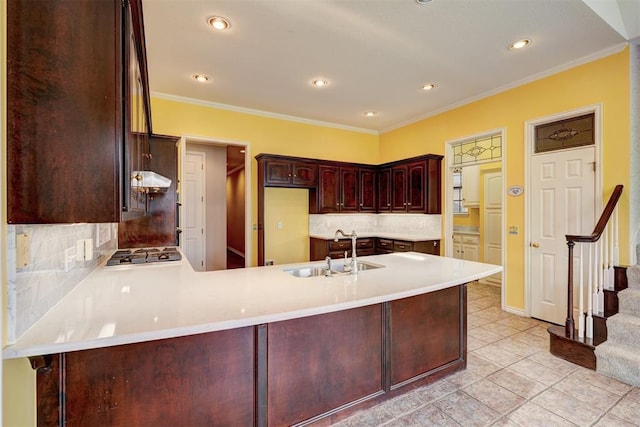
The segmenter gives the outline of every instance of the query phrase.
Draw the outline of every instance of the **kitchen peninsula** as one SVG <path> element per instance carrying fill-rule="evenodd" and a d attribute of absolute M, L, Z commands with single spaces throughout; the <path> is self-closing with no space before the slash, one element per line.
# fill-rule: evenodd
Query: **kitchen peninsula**
<path fill-rule="evenodd" d="M 410 252 L 363 257 L 365 261 L 382 267 L 357 273 L 314 277 L 295 277 L 284 270 L 300 266 L 273 266 L 211 272 L 195 272 L 186 260 L 157 265 L 101 267 L 82 282 L 16 342 L 3 350 L 3 358 L 29 357 L 37 372 L 38 425 L 292 425 L 339 419 L 357 408 L 368 406 L 466 367 L 466 283 L 501 271 L 503 267 L 443 257 Z"/>

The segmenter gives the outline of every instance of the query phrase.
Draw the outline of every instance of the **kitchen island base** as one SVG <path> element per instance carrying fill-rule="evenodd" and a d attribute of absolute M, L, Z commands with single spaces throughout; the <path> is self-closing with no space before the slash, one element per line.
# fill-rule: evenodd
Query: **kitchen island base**
<path fill-rule="evenodd" d="M 240 426 L 329 425 L 362 409 L 466 368 L 466 285 L 462 284 L 432 292 L 397 300 L 318 315 L 234 329 L 146 342 L 62 353 L 43 358 L 32 358 L 32 364 L 38 365 L 37 384 L 38 425 L 144 426 L 149 425 L 219 425 Z"/>

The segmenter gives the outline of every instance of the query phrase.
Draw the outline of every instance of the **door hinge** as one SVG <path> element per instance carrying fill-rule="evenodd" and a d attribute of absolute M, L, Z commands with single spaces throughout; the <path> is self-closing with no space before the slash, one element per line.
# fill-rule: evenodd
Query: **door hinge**
<path fill-rule="evenodd" d="M 201 228 L 201 234 L 204 234 L 203 228 Z"/>
<path fill-rule="evenodd" d="M 590 163 L 592 165 L 592 169 L 595 173 L 596 171 L 596 163 L 595 161 Z"/>

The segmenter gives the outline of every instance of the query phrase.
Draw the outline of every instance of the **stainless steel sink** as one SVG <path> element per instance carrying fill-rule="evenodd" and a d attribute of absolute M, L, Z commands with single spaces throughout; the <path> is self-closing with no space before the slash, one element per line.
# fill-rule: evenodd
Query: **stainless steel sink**
<path fill-rule="evenodd" d="M 288 273 L 295 277 L 310 277 L 325 276 L 326 271 L 327 271 L 326 267 L 322 266 L 307 266 L 293 269 L 288 269 L 282 270 Z"/>
<path fill-rule="evenodd" d="M 295 277 L 312 277 L 325 276 L 327 271 L 326 266 L 322 265 L 313 265 L 311 266 L 304 266 L 296 268 L 284 269 L 283 271 Z M 339 275 L 350 274 L 350 270 L 344 271 L 344 265 L 341 261 L 337 260 L 332 262 L 331 275 Z M 362 271 L 380 268 L 385 266 L 362 261 L 358 261 L 358 271 Z"/>

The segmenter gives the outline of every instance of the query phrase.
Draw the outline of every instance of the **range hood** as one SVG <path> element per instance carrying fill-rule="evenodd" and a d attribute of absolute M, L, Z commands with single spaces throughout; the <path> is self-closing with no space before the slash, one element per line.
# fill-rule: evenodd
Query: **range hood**
<path fill-rule="evenodd" d="M 132 190 L 149 193 L 157 193 L 166 192 L 171 185 L 172 180 L 152 171 L 134 171 L 132 174 L 131 186 Z"/>

